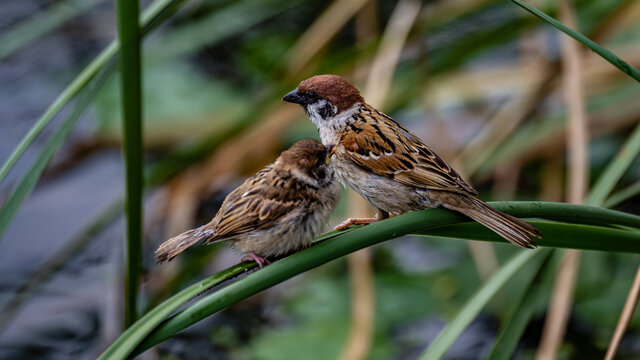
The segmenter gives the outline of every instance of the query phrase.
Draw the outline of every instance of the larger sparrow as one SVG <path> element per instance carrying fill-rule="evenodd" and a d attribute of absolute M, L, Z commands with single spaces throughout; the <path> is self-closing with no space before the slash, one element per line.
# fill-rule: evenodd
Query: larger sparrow
<path fill-rule="evenodd" d="M 164 242 L 156 251 L 157 262 L 168 261 L 199 241 L 205 244 L 226 240 L 230 242 L 232 247 L 246 254 L 262 268 L 267 258 L 281 255 L 298 250 L 309 245 L 314 237 L 326 230 L 329 216 L 339 201 L 341 190 L 333 171 L 326 160 L 327 150 L 319 141 L 311 139 L 304 139 L 295 143 L 287 150 L 283 152 L 273 164 L 269 165 L 251 177 L 227 196 L 218 212 L 208 224 L 181 234 Z"/>
<path fill-rule="evenodd" d="M 442 207 L 460 212 L 492 230 L 513 244 L 531 249 L 537 245 L 532 237 L 541 238 L 541 234 L 536 227 L 512 216 L 495 210 L 477 197 L 478 193 L 419 138 L 388 116 L 366 103 L 357 88 L 341 77 L 334 75 L 319 75 L 301 82 L 297 88 L 283 97 L 284 101 L 300 104 L 317 127 L 324 146 L 331 147 L 330 160 L 340 181 L 352 188 L 368 201 L 377 211 L 376 219 L 349 219 L 338 228 L 343 228 L 353 224 L 364 224 L 387 218 L 390 214 L 398 214 L 408 211 L 429 208 Z"/>

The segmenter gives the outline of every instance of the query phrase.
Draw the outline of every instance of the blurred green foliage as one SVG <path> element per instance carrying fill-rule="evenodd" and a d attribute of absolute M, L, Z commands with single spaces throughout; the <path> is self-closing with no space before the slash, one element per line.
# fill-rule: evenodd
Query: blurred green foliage
<path fill-rule="evenodd" d="M 160 185 L 186 168 L 206 158 L 263 120 L 281 96 L 310 74 L 325 73 L 354 74 L 373 59 L 380 35 L 396 3 L 377 0 L 376 34 L 369 40 L 357 40 L 355 21 L 350 21 L 310 62 L 301 73 L 289 73 L 286 66 L 293 45 L 330 3 L 274 0 L 216 1 L 190 2 L 144 44 L 143 84 L 146 144 L 154 154 L 148 173 L 152 184 Z M 492 89 L 463 96 L 468 87 L 492 84 L 461 84 L 445 104 L 432 104 L 432 85 L 464 73 L 490 71 L 518 63 L 524 51 L 520 45 L 537 36 L 537 52 L 550 68 L 558 57 L 558 36 L 553 30 L 507 1 L 479 1 L 452 9 L 437 1 L 427 1 L 404 49 L 383 109 L 403 123 L 416 116 L 415 130 L 443 140 L 433 148 L 462 148 L 471 140 L 458 133 L 480 133 L 482 129 L 464 116 L 471 113 L 483 126 L 511 95 L 498 80 Z M 448 239 L 421 239 L 411 238 L 374 247 L 376 310 L 371 359 L 415 358 L 482 283 L 465 242 Z M 210 329 L 207 341 L 233 359 L 325 359 L 338 357 L 344 347 L 350 321 L 350 288 L 346 265 L 340 259 L 310 272 L 267 295 L 266 324 L 250 331 L 249 339 L 240 339 L 237 329 L 222 325 Z M 569 333 L 561 358 L 600 358 L 617 320 L 637 264 L 637 255 L 587 251 L 583 253 Z M 485 199 L 490 199 L 496 169 L 520 161 L 520 190 L 512 197 L 531 200 L 540 197 L 546 162 L 553 156 L 539 154 L 550 149 L 564 166 L 563 139 L 566 117 L 559 92 L 553 89 L 540 98 L 532 114 L 481 163 L 473 179 Z M 624 142 L 632 126 L 638 123 L 638 84 L 612 71 L 601 76 L 588 92 L 587 109 L 598 125 L 590 146 L 592 179 L 598 178 Z M 147 294 L 148 308 L 212 272 L 209 263 L 218 255 L 219 246 L 189 250 L 176 275 L 161 292 Z M 93 102 L 94 139 L 120 141 L 120 104 L 116 78 L 110 79 Z M 488 326 L 480 341 L 491 345 L 502 323 L 515 306 L 513 296 L 523 292 L 535 264 L 529 264 L 509 282 L 478 322 Z M 602 28 L 630 1 L 574 1 L 581 33 L 591 34 Z M 632 53 L 640 40 L 640 21 L 630 21 L 603 38 L 605 45 Z M 517 352 L 519 358 L 531 358 L 539 337 L 544 307 L 536 308 Z M 281 149 L 301 137 L 316 136 L 316 129 L 302 114 L 275 141 Z M 640 164 L 637 159 L 626 173 L 617 189 L 637 182 Z M 501 264 L 516 252 L 510 245 L 493 245 Z M 637 196 L 620 204 L 619 209 L 639 213 Z M 402 246 L 430 257 L 403 259 Z M 631 324 L 630 337 L 637 339 L 640 321 L 636 315 Z M 536 3 L 553 16 L 557 15 L 552 1 Z M 145 265 L 151 274 L 156 270 L 149 259 Z M 336 218 L 344 215 L 344 202 Z M 548 299 L 548 291 L 542 291 L 541 298 Z M 153 245 L 147 245 L 145 252 L 150 253 Z M 436 267 L 428 262 L 440 259 Z M 232 174 L 239 179 L 248 174 Z M 514 75 L 525 79 L 529 74 Z"/>

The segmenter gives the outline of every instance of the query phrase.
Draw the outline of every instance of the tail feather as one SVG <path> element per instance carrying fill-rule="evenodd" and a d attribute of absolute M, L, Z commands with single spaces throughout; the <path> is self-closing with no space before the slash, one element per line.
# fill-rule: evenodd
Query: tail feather
<path fill-rule="evenodd" d="M 198 228 L 187 231 L 168 240 L 161 244 L 155 252 L 157 263 L 160 263 L 171 260 L 188 248 L 202 240 L 206 241 L 213 237 L 213 231 L 205 229 L 206 225 Z"/>
<path fill-rule="evenodd" d="M 534 248 L 538 245 L 532 237 L 538 238 L 542 238 L 542 235 L 536 227 L 524 221 L 505 213 L 498 211 L 482 201 L 476 198 L 464 197 L 463 201 L 456 201 L 455 205 L 449 204 L 443 206 L 458 211 L 485 226 L 515 245 L 527 248 Z"/>

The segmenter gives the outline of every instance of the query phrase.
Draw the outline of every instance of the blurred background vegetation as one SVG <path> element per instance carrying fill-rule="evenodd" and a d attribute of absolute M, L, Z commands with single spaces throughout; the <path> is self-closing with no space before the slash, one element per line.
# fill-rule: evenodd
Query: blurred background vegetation
<path fill-rule="evenodd" d="M 240 257 L 222 244 L 194 248 L 172 263 L 156 267 L 152 252 L 165 239 L 210 219 L 228 192 L 300 137 L 317 137 L 316 129 L 300 109 L 279 99 L 306 77 L 323 73 L 341 74 L 355 83 L 370 101 L 405 125 L 471 180 L 484 200 L 568 200 L 567 101 L 563 95 L 562 34 L 510 2 L 487 0 L 449 1 L 370 1 L 194 0 L 165 2 L 178 10 L 144 39 L 142 68 L 145 162 L 144 232 L 141 308 L 144 312 L 191 283 L 236 263 Z M 115 62 L 104 60 L 105 65 L 72 102 L 65 103 L 0 183 L 0 358 L 96 358 L 121 332 L 122 207 L 124 182 L 121 148 L 119 78 L 112 75 Z M 434 238 L 405 237 L 375 246 L 362 261 L 338 259 L 255 296 L 187 329 L 144 354 L 144 358 L 301 359 L 414 359 L 435 339 L 445 324 L 494 270 L 518 251 L 513 246 Z M 114 3 L 106 0 L 2 0 L 0 11 L 0 156 L 4 163 L 36 121 L 74 79 L 116 36 Z M 567 328 L 558 358 L 603 358 L 638 265 L 638 255 L 586 251 L 582 254 Z M 592 52 L 579 47 L 588 135 L 588 179 L 598 178 L 640 120 L 640 85 Z M 640 68 L 640 3 L 632 0 L 572 1 L 577 29 L 635 66 Z M 486 358 L 503 321 L 511 312 L 524 275 L 537 269 L 531 262 L 517 275 L 460 337 L 445 357 L 453 359 Z M 541 297 L 514 355 L 518 359 L 534 358 L 538 346 L 554 278 L 547 277 Z M 640 215 L 640 161 L 635 160 L 616 188 L 617 193 L 606 206 Z M 617 358 L 640 358 L 640 320 L 634 316 Z M 332 222 L 336 225 L 358 206 L 347 204 L 354 197 L 346 195 Z M 530 1 L 540 9 L 559 18 L 556 1 Z M 23 188 L 24 202 L 10 194 L 32 177 L 34 190 Z M 372 308 L 364 322 L 353 308 Z M 33 164 L 45 170 L 41 179 Z"/>

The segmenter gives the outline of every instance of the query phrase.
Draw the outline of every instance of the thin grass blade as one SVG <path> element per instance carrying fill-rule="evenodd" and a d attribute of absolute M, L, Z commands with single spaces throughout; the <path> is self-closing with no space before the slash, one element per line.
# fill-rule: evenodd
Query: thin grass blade
<path fill-rule="evenodd" d="M 448 323 L 441 333 L 420 357 L 421 360 L 428 360 L 441 359 L 456 340 L 473 320 L 493 297 L 506 283 L 510 279 L 527 263 L 537 256 L 539 256 L 545 252 L 542 248 L 534 250 L 523 250 L 513 257 L 504 265 L 471 297 L 452 321 Z"/>
<path fill-rule="evenodd" d="M 636 80 L 640 82 L 640 71 L 629 64 L 610 51 L 575 30 L 569 28 L 555 19 L 530 5 L 527 4 L 520 0 L 511 0 L 511 1 L 548 23 L 570 36 L 602 57 L 616 67 Z"/>
<path fill-rule="evenodd" d="M 511 314 L 507 317 L 507 321 L 502 328 L 487 358 L 489 360 L 507 360 L 511 359 L 521 337 L 535 312 L 545 299 L 547 294 L 546 290 L 551 288 L 556 270 L 555 264 L 564 257 L 564 252 L 554 252 L 553 256 L 546 261 L 539 269 L 532 282 L 524 290 L 521 295 L 517 306 Z"/>
<path fill-rule="evenodd" d="M 76 122 L 89 104 L 97 92 L 108 78 L 115 67 L 115 61 L 111 61 L 100 72 L 96 78 L 92 81 L 87 89 L 81 93 L 70 114 L 55 132 L 51 136 L 47 141 L 35 161 L 25 174 L 18 182 L 11 192 L 0 210 L 0 238 L 17 212 L 21 204 L 32 191 L 51 158 L 60 147 L 71 131 Z"/>
<path fill-rule="evenodd" d="M 607 208 L 612 208 L 627 200 L 632 198 L 640 194 L 640 181 L 639 181 L 611 195 L 605 202 L 603 206 Z"/>
<path fill-rule="evenodd" d="M 72 81 L 58 96 L 31 128 L 18 144 L 9 156 L 0 169 L 0 182 L 2 182 L 17 160 L 19 159 L 26 149 L 49 123 L 55 115 L 81 91 L 98 72 L 111 60 L 118 54 L 118 45 L 116 41 L 113 41 L 76 76 Z M 141 22 L 142 30 L 142 34 L 145 35 L 161 23 L 177 9 L 184 0 L 157 0 L 144 11 Z"/>
<path fill-rule="evenodd" d="M 41 36 L 99 3 L 106 0 L 69 0 L 56 2 L 46 9 L 38 13 L 32 17 L 0 35 L 0 61 L 37 39 Z"/>
<path fill-rule="evenodd" d="M 607 166 L 593 187 L 588 196 L 585 203 L 589 205 L 600 206 L 605 203 L 606 199 L 624 173 L 625 173 L 634 160 L 636 160 L 640 151 L 640 123 L 625 143 L 616 156 Z"/>

